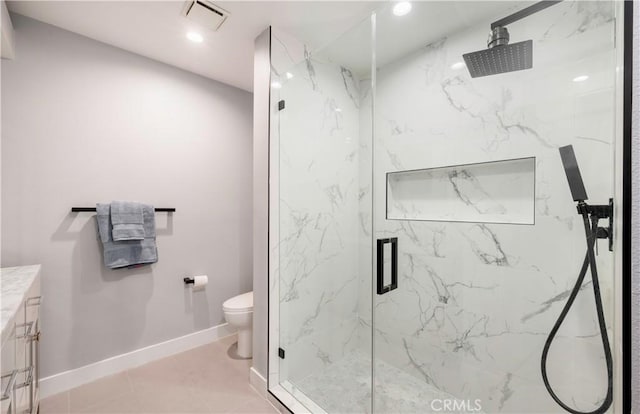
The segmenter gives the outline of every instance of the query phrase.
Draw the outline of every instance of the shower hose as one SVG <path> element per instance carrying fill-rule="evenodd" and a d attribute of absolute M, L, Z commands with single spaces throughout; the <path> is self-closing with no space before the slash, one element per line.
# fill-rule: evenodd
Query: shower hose
<path fill-rule="evenodd" d="M 611 406 L 613 399 L 613 366 L 611 350 L 609 342 L 601 297 L 594 251 L 594 246 L 597 240 L 598 224 L 598 217 L 591 215 L 591 224 L 587 212 L 582 213 L 587 243 L 587 252 L 578 278 L 572 290 L 568 300 L 549 334 L 544 346 L 542 354 L 541 363 L 542 377 L 546 388 L 553 399 L 564 409 L 568 412 L 575 414 L 598 414 L 605 413 L 607 409 Z M 556 395 L 551 386 L 547 374 L 547 358 L 549 349 L 554 339 L 556 334 L 573 304 L 581 287 L 588 268 L 590 268 L 600 334 L 605 356 L 607 371 L 607 393 L 605 399 L 599 407 L 592 411 L 579 411 L 572 408 L 566 404 Z"/>

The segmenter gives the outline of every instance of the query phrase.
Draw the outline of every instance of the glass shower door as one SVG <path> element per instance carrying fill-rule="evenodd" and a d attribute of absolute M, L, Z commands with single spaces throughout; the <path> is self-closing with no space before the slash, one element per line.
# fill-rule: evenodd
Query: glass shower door
<path fill-rule="evenodd" d="M 373 163 L 373 251 L 375 267 L 373 293 L 373 412 L 381 413 L 477 412 L 534 413 L 559 413 L 566 412 L 549 396 L 540 372 L 542 348 L 577 279 L 587 251 L 586 233 L 568 185 L 559 148 L 572 145 L 591 204 L 619 203 L 615 190 L 616 102 L 616 2 L 581 2 L 564 1 L 509 26 L 512 42 L 533 40 L 533 68 L 472 79 L 462 55 L 486 48 L 486 36 L 491 23 L 527 6 L 517 2 L 414 2 L 411 14 L 395 16 L 391 6 L 376 13 Z M 605 401 L 608 380 L 591 279 L 589 272 L 550 349 L 547 366 L 550 383 L 558 397 L 576 410 L 592 411 Z M 614 348 L 614 251 L 609 251 L 607 240 L 598 240 L 596 260 L 610 343 Z M 601 227 L 607 227 L 609 219 L 601 219 Z"/>
<path fill-rule="evenodd" d="M 272 33 L 272 63 L 294 58 L 294 50 L 304 50 L 302 61 L 291 65 L 272 65 L 272 140 L 272 162 L 277 164 L 277 178 L 272 176 L 278 192 L 272 215 L 277 214 L 277 220 L 270 231 L 278 233 L 278 242 L 274 246 L 272 274 L 279 303 L 278 356 L 278 383 L 310 412 L 371 412 L 371 201 L 371 22 L 368 19 L 319 51 L 312 50 L 306 45 L 292 44 Z"/>

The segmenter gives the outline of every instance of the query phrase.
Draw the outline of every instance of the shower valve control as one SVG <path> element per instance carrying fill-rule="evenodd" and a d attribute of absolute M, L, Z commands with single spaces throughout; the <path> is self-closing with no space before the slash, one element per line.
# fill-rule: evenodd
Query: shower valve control
<path fill-rule="evenodd" d="M 609 243 L 609 251 L 613 251 L 613 219 L 614 211 L 612 198 L 609 199 L 609 204 L 605 205 L 590 205 L 583 201 L 578 203 L 577 210 L 580 215 L 588 215 L 592 218 L 603 219 L 608 219 L 608 227 L 598 227 L 596 231 L 596 237 L 599 239 L 608 239 Z M 596 244 L 596 251 L 597 249 L 597 242 Z"/>
<path fill-rule="evenodd" d="M 590 205 L 586 203 L 578 203 L 577 208 L 579 214 L 587 214 L 593 217 L 594 216 L 599 219 L 610 218 L 612 211 L 613 205 L 612 199 L 610 199 L 610 203 L 607 205 Z"/>

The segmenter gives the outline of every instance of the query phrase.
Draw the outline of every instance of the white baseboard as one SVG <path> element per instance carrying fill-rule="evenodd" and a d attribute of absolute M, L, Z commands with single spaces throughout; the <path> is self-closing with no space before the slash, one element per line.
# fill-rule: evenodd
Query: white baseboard
<path fill-rule="evenodd" d="M 44 398 L 117 373 L 169 356 L 189 350 L 196 347 L 204 345 L 235 333 L 235 330 L 226 323 L 220 325 L 133 351 L 125 354 L 115 356 L 95 363 L 40 379 L 40 398 Z"/>
<path fill-rule="evenodd" d="M 252 366 L 250 369 L 249 378 L 251 386 L 264 398 L 267 399 L 267 382 L 265 378 Z"/>

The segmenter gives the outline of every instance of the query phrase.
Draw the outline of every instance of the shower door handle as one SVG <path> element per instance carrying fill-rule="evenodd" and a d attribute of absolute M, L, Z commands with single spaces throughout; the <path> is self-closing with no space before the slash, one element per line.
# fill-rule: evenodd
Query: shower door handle
<path fill-rule="evenodd" d="M 393 238 L 377 239 L 377 294 L 381 295 L 397 288 L 397 238 Z M 390 283 L 385 285 L 385 245 L 390 244 L 391 261 L 390 265 L 391 277 Z"/>

